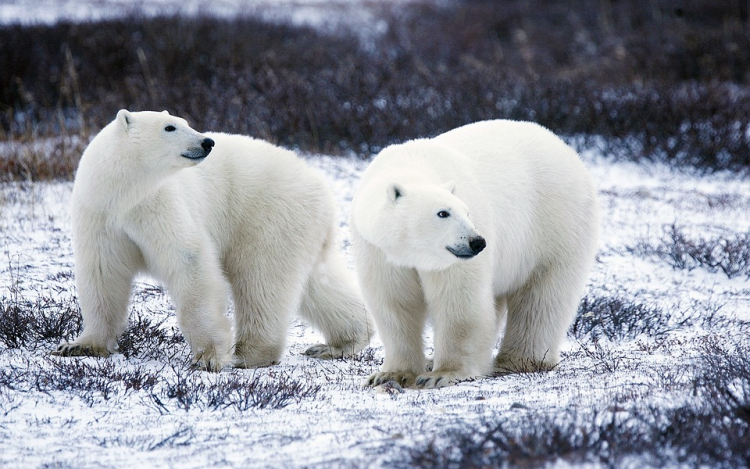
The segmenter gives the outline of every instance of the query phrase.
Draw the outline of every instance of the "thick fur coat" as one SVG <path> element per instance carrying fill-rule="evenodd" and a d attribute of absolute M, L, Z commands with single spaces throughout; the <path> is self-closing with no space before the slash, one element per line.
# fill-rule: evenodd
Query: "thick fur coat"
<path fill-rule="evenodd" d="M 165 284 L 176 308 L 177 320 L 198 366 L 216 371 L 227 365 L 246 367 L 268 366 L 280 361 L 291 316 L 299 312 L 323 333 L 327 343 L 310 347 L 308 354 L 326 359 L 358 351 L 367 344 L 372 331 L 356 284 L 350 279 L 337 246 L 334 199 L 324 180 L 291 152 L 245 136 L 197 133 L 182 119 L 165 113 L 121 111 L 92 141 L 83 154 L 75 179 L 72 201 L 72 217 L 76 283 L 84 325 L 83 332 L 74 342 L 61 344 L 57 354 L 105 356 L 117 350 L 117 340 L 125 328 L 132 280 L 139 271 L 148 273 Z M 234 335 L 226 311 L 230 289 L 235 305 Z"/>
<path fill-rule="evenodd" d="M 420 139 L 385 148 L 366 169 L 353 202 L 351 227 L 356 267 L 366 303 L 385 346 L 385 361 L 381 372 L 371 376 L 367 383 L 376 385 L 392 379 L 415 387 L 435 387 L 493 372 L 513 372 L 546 369 L 558 364 L 560 347 L 579 303 L 598 245 L 599 210 L 594 184 L 575 151 L 546 129 L 533 123 L 498 120 L 467 125 L 430 139 Z M 434 330 L 434 359 L 430 367 L 423 352 L 423 330 L 430 315 Z M 505 324 L 500 349 L 493 362 L 492 351 L 501 325 Z"/>

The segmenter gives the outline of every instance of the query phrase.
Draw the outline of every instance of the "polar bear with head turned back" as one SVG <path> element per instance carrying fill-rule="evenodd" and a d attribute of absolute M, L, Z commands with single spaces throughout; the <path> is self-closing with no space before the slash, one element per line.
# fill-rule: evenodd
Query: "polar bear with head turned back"
<path fill-rule="evenodd" d="M 333 197 L 324 180 L 291 152 L 245 136 L 196 132 L 184 120 L 166 113 L 123 111 L 93 139 L 82 156 L 76 175 L 72 199 L 72 228 L 77 291 L 83 319 L 83 333 L 73 342 L 60 344 L 55 354 L 105 356 L 117 350 L 117 340 L 125 329 L 131 285 L 137 272 L 146 272 L 165 284 L 176 309 L 177 320 L 198 366 L 216 372 L 226 365 L 245 367 L 267 366 L 279 362 L 291 314 L 299 312 L 323 332 L 327 343 L 310 347 L 307 354 L 322 358 L 340 357 L 363 349 L 372 333 L 359 292 L 346 270 L 336 242 L 336 221 Z M 230 289 L 235 305 L 235 335 L 225 314 Z"/>
<path fill-rule="evenodd" d="M 599 211 L 594 184 L 576 152 L 548 130 L 534 123 L 499 120 L 469 124 L 430 139 L 419 139 L 385 148 L 365 171 L 353 201 L 351 227 L 355 265 L 366 304 L 375 321 L 386 352 L 382 371 L 369 376 L 367 384 L 376 385 L 392 380 L 417 388 L 437 387 L 493 372 L 504 373 L 550 369 L 559 362 L 559 349 L 577 309 L 598 245 Z M 429 367 L 423 350 L 423 331 L 427 317 L 431 316 L 434 332 L 433 366 Z M 500 350 L 493 361 L 492 352 L 501 324 L 505 324 Z"/>

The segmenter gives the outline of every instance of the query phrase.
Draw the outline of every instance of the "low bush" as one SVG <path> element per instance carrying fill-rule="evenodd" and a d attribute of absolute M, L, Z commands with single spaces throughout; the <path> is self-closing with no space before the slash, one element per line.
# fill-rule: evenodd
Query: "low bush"
<path fill-rule="evenodd" d="M 33 301 L 27 300 L 16 296 L 8 297 L 3 296 L 0 300 L 0 344 L 8 349 L 33 348 L 40 346 L 48 347 L 64 340 L 71 340 L 79 334 L 82 328 L 82 324 L 75 298 L 65 299 L 58 299 L 47 296 L 42 296 Z"/>
<path fill-rule="evenodd" d="M 139 310 L 131 314 L 128 326 L 119 340 L 120 352 L 127 358 L 134 357 L 156 359 L 162 359 L 170 357 L 187 346 L 183 336 L 175 326 L 164 326 L 167 319 L 166 314 L 160 319 L 151 319 Z"/>
<path fill-rule="evenodd" d="M 389 143 L 438 133 L 479 119 L 508 118 L 536 121 L 585 145 L 599 144 L 603 152 L 623 158 L 660 160 L 711 170 L 723 169 L 746 170 L 750 164 L 750 44 L 745 3 L 699 1 L 679 2 L 644 0 L 604 3 L 587 0 L 575 6 L 540 0 L 478 1 L 370 5 L 387 27 L 360 36 L 347 29 L 328 34 L 306 26 L 263 22 L 258 19 L 166 16 L 151 18 L 137 16 L 94 22 L 0 26 L 0 180 L 72 178 L 81 150 L 94 133 L 113 118 L 119 108 L 167 110 L 187 118 L 197 129 L 244 133 L 303 150 L 368 155 Z"/>
<path fill-rule="evenodd" d="M 711 272 L 722 272 L 729 278 L 744 276 L 750 279 L 750 234 L 728 233 L 708 238 L 700 237 L 692 237 L 685 233 L 683 229 L 674 224 L 665 225 L 660 239 L 655 243 L 649 240 L 642 240 L 633 245 L 626 248 L 628 253 L 644 257 L 652 257 L 666 262 L 674 268 L 690 270 L 697 268 L 704 268 Z"/>
<path fill-rule="evenodd" d="M 219 410 L 231 408 L 241 411 L 252 409 L 279 409 L 293 403 L 315 398 L 322 386 L 302 382 L 286 374 L 277 374 L 272 378 L 253 373 L 250 377 L 241 372 L 237 373 L 215 375 L 215 379 L 207 378 L 204 373 L 186 369 L 174 369 L 174 378 L 167 378 L 164 388 L 161 393 L 152 394 L 152 398 L 164 408 L 165 397 L 175 403 L 177 407 L 186 410 L 193 408 L 204 410 Z"/>
<path fill-rule="evenodd" d="M 606 295 L 602 296 L 586 295 L 581 300 L 577 314 L 569 330 L 569 335 L 578 340 L 583 340 L 595 342 L 601 338 L 605 338 L 611 341 L 626 339 L 633 339 L 640 335 L 647 335 L 651 337 L 662 337 L 676 326 L 676 318 L 669 312 L 657 307 L 635 302 L 623 297 Z"/>
<path fill-rule="evenodd" d="M 407 460 L 391 461 L 394 467 L 481 468 L 488 467 L 542 467 L 562 461 L 575 465 L 588 463 L 610 467 L 656 467 L 675 466 L 733 468 L 750 466 L 750 355 L 750 350 L 745 342 L 725 345 L 710 342 L 704 346 L 697 365 L 688 370 L 694 374 L 694 398 L 675 406 L 643 406 L 619 403 L 615 396 L 598 411 L 581 413 L 575 409 L 562 409 L 554 414 L 500 415 L 493 419 L 486 419 L 479 425 L 459 425 L 412 449 Z M 638 383 L 644 386 L 658 386 L 658 383 Z"/>

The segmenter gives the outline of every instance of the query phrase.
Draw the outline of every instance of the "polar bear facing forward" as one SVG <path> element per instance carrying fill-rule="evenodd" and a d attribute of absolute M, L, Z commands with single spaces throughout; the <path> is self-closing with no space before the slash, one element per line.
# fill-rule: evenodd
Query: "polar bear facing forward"
<path fill-rule="evenodd" d="M 144 270 L 165 284 L 175 306 L 178 323 L 190 347 L 197 366 L 215 371 L 232 364 L 241 367 L 267 366 L 279 362 L 291 315 L 298 311 L 324 333 L 327 343 L 308 348 L 307 354 L 323 358 L 337 357 L 360 350 L 367 344 L 371 331 L 357 287 L 349 278 L 336 244 L 334 199 L 324 180 L 291 152 L 242 135 L 202 134 L 190 128 L 185 120 L 164 113 L 123 111 L 95 137 L 84 152 L 76 176 L 72 199 L 72 228 L 77 291 L 83 319 L 83 332 L 74 342 L 60 344 L 56 354 L 106 356 L 117 350 L 117 341 L 126 326 L 129 297 L 134 274 Z M 225 315 L 230 287 L 235 307 L 235 336 Z"/>
<path fill-rule="evenodd" d="M 559 348 L 577 309 L 598 245 L 599 210 L 593 182 L 575 151 L 542 126 L 525 122 L 494 120 L 467 125 L 430 139 L 420 139 L 385 148 L 366 169 L 353 202 L 351 225 L 355 264 L 368 310 L 372 313 L 386 352 L 382 371 L 367 378 L 371 386 L 391 380 L 413 387 L 436 387 L 492 372 L 518 372 L 547 369 L 559 363 Z M 434 327 L 434 359 L 431 371 L 427 369 L 421 333 L 429 315 Z M 504 319 L 505 328 L 499 353 L 492 362 L 492 349 Z"/>

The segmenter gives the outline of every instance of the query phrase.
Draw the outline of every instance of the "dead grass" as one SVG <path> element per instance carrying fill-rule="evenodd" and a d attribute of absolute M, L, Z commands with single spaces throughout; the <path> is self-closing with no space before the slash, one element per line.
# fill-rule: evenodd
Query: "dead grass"
<path fill-rule="evenodd" d="M 728 278 L 743 277 L 750 278 L 750 234 L 744 233 L 727 233 L 709 238 L 691 236 L 686 233 L 683 228 L 673 223 L 664 226 L 660 239 L 656 242 L 645 239 L 638 241 L 635 245 L 626 247 L 628 253 L 642 257 L 654 258 L 667 263 L 676 269 L 692 270 L 696 268 L 703 268 L 711 272 L 723 272 Z"/>
<path fill-rule="evenodd" d="M 483 468 L 541 467 L 561 461 L 573 464 L 591 463 L 605 467 L 629 467 L 636 463 L 641 467 L 662 467 L 675 465 L 733 468 L 750 466 L 750 352 L 746 343 L 735 343 L 725 345 L 713 344 L 705 346 L 698 364 L 686 371 L 693 376 L 693 398 L 686 403 L 667 406 L 640 405 L 637 400 L 622 400 L 614 389 L 609 401 L 601 402 L 595 409 L 587 410 L 573 408 L 563 409 L 553 415 L 529 412 L 521 419 L 511 413 L 486 419 L 479 425 L 460 425 L 444 432 L 427 443 L 410 450 L 408 458 L 392 461 L 395 467 Z M 656 373 L 648 385 L 652 392 L 674 383 Z"/>
<path fill-rule="evenodd" d="M 72 178 L 80 153 L 92 135 L 124 107 L 134 110 L 164 109 L 187 118 L 198 129 L 243 133 L 307 151 L 369 155 L 392 142 L 434 134 L 477 120 L 496 118 L 533 120 L 560 134 L 579 137 L 576 142 L 622 158 L 659 160 L 711 170 L 725 169 L 744 170 L 750 165 L 750 91 L 750 43 L 745 5 L 695 0 L 682 5 L 650 0 L 599 3 L 588 0 L 572 8 L 552 2 L 512 0 L 507 2 L 465 1 L 443 6 L 423 2 L 384 6 L 379 14 L 389 26 L 384 34 L 372 34 L 362 39 L 350 30 L 328 35 L 307 27 L 265 23 L 251 18 L 223 19 L 207 17 L 131 17 L 100 22 L 27 26 L 3 25 L 0 32 L 0 180 Z"/>
<path fill-rule="evenodd" d="M 600 296 L 586 295 L 580 302 L 578 312 L 568 334 L 579 340 L 583 340 L 595 342 L 601 338 L 605 338 L 611 341 L 627 339 L 633 339 L 641 335 L 646 335 L 657 338 L 664 336 L 676 326 L 672 314 L 657 307 L 635 302 L 630 299 L 619 296 Z"/>

